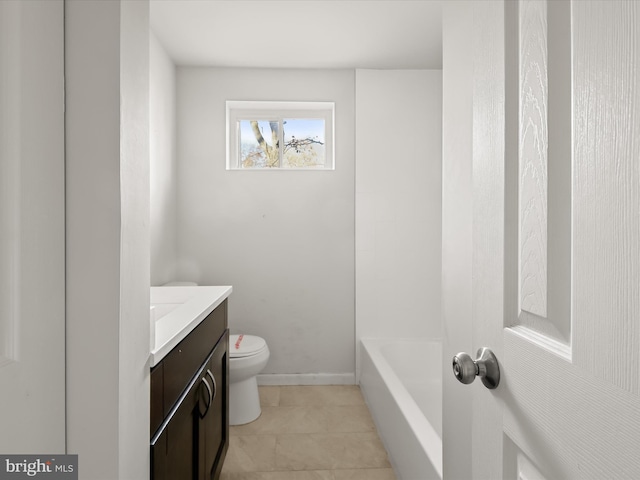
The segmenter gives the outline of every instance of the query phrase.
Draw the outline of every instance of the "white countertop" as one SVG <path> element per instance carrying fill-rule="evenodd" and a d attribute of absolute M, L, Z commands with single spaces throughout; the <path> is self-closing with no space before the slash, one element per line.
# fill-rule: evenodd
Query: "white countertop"
<path fill-rule="evenodd" d="M 156 365 L 182 340 L 194 329 L 218 306 L 232 293 L 232 286 L 164 286 L 150 288 L 151 351 L 150 355 L 151 367 Z"/>

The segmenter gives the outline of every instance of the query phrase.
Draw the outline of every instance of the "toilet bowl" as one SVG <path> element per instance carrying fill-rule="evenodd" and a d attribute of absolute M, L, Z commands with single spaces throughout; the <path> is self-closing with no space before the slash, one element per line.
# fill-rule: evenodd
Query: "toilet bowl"
<path fill-rule="evenodd" d="M 261 413 L 260 401 L 256 376 L 263 370 L 267 363 L 270 353 L 265 340 L 260 337 L 251 335 L 230 335 L 229 340 L 229 425 L 239 425 L 249 423 L 257 419 Z"/>

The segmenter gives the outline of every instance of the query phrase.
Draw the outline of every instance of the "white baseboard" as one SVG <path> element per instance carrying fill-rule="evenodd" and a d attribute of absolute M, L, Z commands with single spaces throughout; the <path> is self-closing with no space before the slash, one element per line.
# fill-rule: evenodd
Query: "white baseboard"
<path fill-rule="evenodd" d="M 355 373 L 333 374 L 326 374 L 323 373 L 319 374 L 261 374 L 257 375 L 257 381 L 258 385 L 343 385 L 355 385 Z"/>

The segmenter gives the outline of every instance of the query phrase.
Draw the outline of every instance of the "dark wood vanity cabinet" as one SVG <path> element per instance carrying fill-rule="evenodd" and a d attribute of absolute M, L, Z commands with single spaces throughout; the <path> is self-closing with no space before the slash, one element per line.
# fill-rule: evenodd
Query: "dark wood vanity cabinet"
<path fill-rule="evenodd" d="M 226 306 L 226 300 L 168 354 L 151 372 L 151 480 L 158 480 L 203 480 L 218 479 L 228 446 L 229 431 L 228 416 L 228 338 Z"/>

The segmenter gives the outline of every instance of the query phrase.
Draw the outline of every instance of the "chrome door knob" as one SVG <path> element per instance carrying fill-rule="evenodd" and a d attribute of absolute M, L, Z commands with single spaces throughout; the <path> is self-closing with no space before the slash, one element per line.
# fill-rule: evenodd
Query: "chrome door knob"
<path fill-rule="evenodd" d="M 452 364 L 454 374 L 459 381 L 464 384 L 469 384 L 473 382 L 476 376 L 480 376 L 483 384 L 489 389 L 494 389 L 499 385 L 500 377 L 499 365 L 496 357 L 490 349 L 483 347 L 477 351 L 477 359 L 473 360 L 467 353 L 461 352 L 457 354 L 453 357 Z"/>

